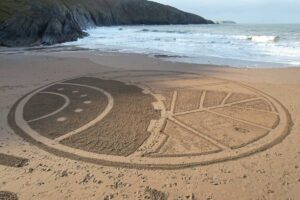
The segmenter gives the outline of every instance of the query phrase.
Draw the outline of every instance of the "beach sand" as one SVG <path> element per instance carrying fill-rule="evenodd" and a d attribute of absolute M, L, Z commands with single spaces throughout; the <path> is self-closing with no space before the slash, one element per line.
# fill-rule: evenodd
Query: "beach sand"
<path fill-rule="evenodd" d="M 16 194 L 19 199 L 154 199 L 242 200 L 259 199 L 298 200 L 300 195 L 300 68 L 252 69 L 177 63 L 171 62 L 136 54 L 124 54 L 88 51 L 42 53 L 34 52 L 0 55 L 0 160 L 0 191 L 8 191 Z M 55 93 L 51 90 L 68 90 L 63 94 L 70 97 L 73 112 L 66 110 L 63 115 L 40 119 L 31 127 L 43 133 L 46 138 L 40 137 L 28 139 L 28 134 L 19 130 L 16 111 L 21 102 L 14 104 L 21 98 L 32 91 L 58 81 L 52 88 L 46 87 L 42 91 Z M 73 117 L 85 111 L 83 106 L 96 106 L 88 112 L 96 116 L 104 110 L 109 114 L 95 123 L 99 128 L 89 127 L 78 135 L 71 134 L 66 137 L 57 139 L 60 145 L 50 145 L 55 133 L 60 136 L 71 130 L 56 131 L 57 124 L 69 119 L 73 120 L 74 129 L 84 125 L 88 115 L 76 118 Z M 78 97 L 83 87 L 102 92 L 103 86 L 114 99 L 103 102 L 103 94 L 97 96 L 95 91 L 82 90 L 92 97 L 92 101 L 85 100 L 83 105 L 72 101 Z M 28 107 L 28 114 L 23 117 L 36 118 L 35 113 L 29 112 L 44 104 L 38 100 Z M 45 115 L 63 105 L 59 99 L 52 101 L 54 107 L 45 108 L 41 115 Z M 39 143 L 39 139 L 46 142 Z M 70 90 L 65 86 L 69 84 Z M 84 159 L 90 156 L 94 158 Z"/>

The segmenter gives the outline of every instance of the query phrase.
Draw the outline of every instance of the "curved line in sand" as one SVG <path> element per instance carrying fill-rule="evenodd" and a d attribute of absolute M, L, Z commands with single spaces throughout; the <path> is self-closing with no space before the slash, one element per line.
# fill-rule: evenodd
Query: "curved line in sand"
<path fill-rule="evenodd" d="M 114 100 L 110 93 L 109 93 L 102 89 L 90 86 L 82 85 L 78 84 L 64 83 L 58 83 L 61 84 L 72 85 L 82 87 L 87 87 L 98 91 L 104 94 L 108 99 L 108 104 L 105 109 L 98 117 L 81 127 L 62 136 L 55 139 L 56 140 L 51 140 L 41 135 L 32 129 L 23 118 L 23 113 L 25 104 L 29 101 L 31 97 L 48 87 L 44 87 L 33 93 L 32 93 L 22 100 L 16 110 L 15 117 L 16 123 L 25 130 L 26 133 L 40 142 L 52 146 L 54 142 L 57 143 L 62 140 L 80 132 L 84 131 L 103 119 L 111 110 L 112 109 L 114 104 Z"/>
<path fill-rule="evenodd" d="M 67 83 L 60 83 L 62 84 L 75 86 L 84 87 L 90 88 L 98 91 L 102 93 L 107 97 L 108 101 L 108 103 L 104 111 L 97 117 L 93 120 L 77 129 L 63 135 L 59 137 L 54 139 L 55 141 L 59 141 L 58 142 L 71 136 L 81 132 L 91 127 L 100 121 L 110 112 L 113 107 L 114 103 L 114 100 L 110 93 L 109 93 L 102 89 L 96 87 L 84 85 L 79 84 Z"/>
<path fill-rule="evenodd" d="M 36 121 L 49 117 L 58 113 L 68 106 L 70 103 L 70 99 L 65 95 L 59 93 L 49 92 L 40 92 L 40 94 L 47 94 L 56 95 L 61 97 L 64 98 L 65 102 L 63 106 L 62 106 L 58 109 L 46 115 L 30 120 L 27 121 L 28 123 Z"/>

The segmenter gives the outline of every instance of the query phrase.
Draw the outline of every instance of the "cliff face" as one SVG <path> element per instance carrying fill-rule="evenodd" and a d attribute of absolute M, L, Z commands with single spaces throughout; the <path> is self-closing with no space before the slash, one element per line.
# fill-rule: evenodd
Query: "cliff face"
<path fill-rule="evenodd" d="M 0 46 L 28 46 L 44 44 L 49 45 L 68 41 L 72 41 L 87 35 L 83 30 L 89 27 L 98 26 L 118 25 L 157 24 L 209 24 L 213 22 L 196 15 L 184 12 L 172 7 L 145 0 L 0 0 Z"/>

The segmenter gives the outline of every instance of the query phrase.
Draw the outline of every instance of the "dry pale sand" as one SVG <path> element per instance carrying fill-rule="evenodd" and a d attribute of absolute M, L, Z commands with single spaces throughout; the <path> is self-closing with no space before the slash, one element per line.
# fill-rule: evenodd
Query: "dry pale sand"
<path fill-rule="evenodd" d="M 0 199 L 15 199 L 15 194 L 21 199 L 191 199 L 205 200 L 260 199 L 297 200 L 300 196 L 300 68 L 270 69 L 240 69 L 225 67 L 173 63 L 141 55 L 91 52 L 72 52 L 30 53 L 20 54 L 0 55 L 0 192 Z M 57 81 L 60 82 L 29 94 L 36 95 L 25 106 L 23 117 L 18 111 L 24 99 L 14 104 L 27 93 Z M 54 112 L 64 104 L 60 96 L 70 100 L 70 106 L 61 112 Z M 103 111 L 105 113 L 91 124 L 86 123 Z M 24 130 L 28 123 L 38 134 Z M 43 102 L 43 98 L 53 94 L 57 97 Z M 74 127 L 57 125 L 72 122 Z M 104 89 L 110 94 L 96 93 Z M 85 130 L 77 129 L 85 126 Z M 75 134 L 72 129 L 78 130 Z M 76 78 L 84 76 L 88 78 Z"/>

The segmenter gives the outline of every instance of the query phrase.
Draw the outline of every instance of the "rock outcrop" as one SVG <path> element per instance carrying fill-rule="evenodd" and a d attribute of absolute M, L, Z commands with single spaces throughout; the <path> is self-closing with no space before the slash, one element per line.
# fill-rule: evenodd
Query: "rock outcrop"
<path fill-rule="evenodd" d="M 95 26 L 126 25 L 132 25 L 143 24 L 147 25 L 166 24 L 211 24 L 213 22 L 196 15 L 184 12 L 172 7 L 145 0 L 0 0 L 0 46 L 30 46 L 43 44 L 48 45 L 76 40 L 87 35 L 84 31 L 87 28 Z"/>

